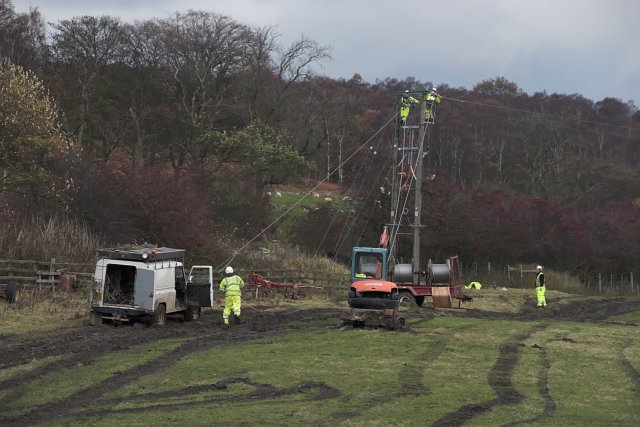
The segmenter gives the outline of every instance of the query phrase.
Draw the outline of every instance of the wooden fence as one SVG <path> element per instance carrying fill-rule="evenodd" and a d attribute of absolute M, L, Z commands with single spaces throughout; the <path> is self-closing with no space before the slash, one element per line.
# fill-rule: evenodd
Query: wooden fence
<path fill-rule="evenodd" d="M 53 288 L 61 285 L 66 286 L 81 286 L 85 283 L 89 283 L 93 277 L 93 271 L 95 267 L 93 264 L 67 263 L 59 263 L 53 258 L 48 261 L 24 260 L 16 260 L 0 259 L 0 286 L 4 288 L 10 281 L 15 280 L 21 284 L 27 286 L 33 285 L 40 286 L 47 286 Z"/>
<path fill-rule="evenodd" d="M 78 263 L 59 263 L 53 258 L 47 261 L 0 259 L 0 287 L 4 288 L 10 280 L 16 280 L 23 285 L 51 286 L 53 288 L 66 282 L 70 277 L 76 288 L 87 286 L 92 282 L 95 265 Z M 461 265 L 463 282 L 479 281 L 486 287 L 504 287 L 527 288 L 532 287 L 535 273 L 535 269 L 518 266 L 494 267 L 489 263 L 472 263 Z M 323 292 L 329 295 L 341 295 L 347 291 L 350 278 L 348 274 L 324 272 L 311 272 L 299 270 L 275 269 L 254 271 L 266 279 L 282 283 L 292 283 L 312 289 L 322 288 Z M 640 294 L 640 284 L 634 281 L 634 274 L 632 272 L 623 274 L 594 274 L 581 279 L 586 293 L 601 294 L 636 295 Z M 240 270 L 236 273 L 246 279 L 253 270 Z M 223 277 L 214 277 L 216 283 Z"/>
<path fill-rule="evenodd" d="M 532 266 L 507 266 L 503 268 L 492 268 L 490 263 L 485 266 L 477 264 L 470 264 L 463 267 L 463 276 L 467 282 L 476 280 L 491 287 L 524 288 L 533 288 L 536 270 Z M 634 281 L 634 272 L 627 273 L 593 273 L 577 278 L 582 286 L 580 294 L 607 295 L 640 295 L 640 284 Z M 544 276 L 551 285 L 547 288 L 568 292 L 576 292 L 575 287 L 565 287 L 554 278 L 554 273 L 550 272 Z"/>

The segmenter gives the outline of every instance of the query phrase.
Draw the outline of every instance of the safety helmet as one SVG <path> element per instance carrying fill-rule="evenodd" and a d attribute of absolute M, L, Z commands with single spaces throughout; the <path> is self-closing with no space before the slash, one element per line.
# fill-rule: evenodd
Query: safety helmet
<path fill-rule="evenodd" d="M 542 271 L 543 267 L 542 269 L 542 266 L 538 265 L 536 268 L 536 271 Z"/>
<path fill-rule="evenodd" d="M 403 92 L 408 93 L 409 93 L 409 90 L 406 90 Z"/>
<path fill-rule="evenodd" d="M 433 87 L 432 90 L 433 92 L 437 92 L 437 90 L 438 92 L 437 87 Z"/>
<path fill-rule="evenodd" d="M 231 266 L 227 266 L 225 269 L 225 274 L 233 274 L 233 268 Z"/>

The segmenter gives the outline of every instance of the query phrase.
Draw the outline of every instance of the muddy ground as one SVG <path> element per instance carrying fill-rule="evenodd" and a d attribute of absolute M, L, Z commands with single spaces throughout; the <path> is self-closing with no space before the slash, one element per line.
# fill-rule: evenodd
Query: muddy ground
<path fill-rule="evenodd" d="M 60 358 L 43 366 L 1 381 L 0 390 L 6 390 L 8 395 L 0 404 L 0 425 L 32 425 L 49 420 L 63 419 L 66 414 L 96 403 L 109 403 L 103 396 L 137 381 L 143 377 L 173 364 L 176 359 L 193 352 L 289 331 L 319 329 L 309 321 L 328 319 L 336 319 L 336 328 L 341 327 L 340 309 L 319 309 L 297 310 L 274 315 L 260 307 L 243 309 L 243 324 L 223 328 L 220 310 L 205 312 L 200 321 L 184 324 L 179 316 L 169 317 L 166 327 L 158 328 L 140 324 L 115 327 L 111 325 L 77 327 L 29 335 L 0 335 L 0 368 L 14 367 L 53 356 Z M 163 339 L 177 337 L 194 338 L 158 359 L 115 374 L 106 381 L 55 403 L 34 407 L 27 414 L 14 418 L 4 415 L 3 407 L 19 399 L 23 392 L 22 386 L 54 371 L 72 367 L 79 363 L 88 364 L 108 352 Z M 428 319 L 436 315 L 461 316 L 488 319 L 537 320 L 549 319 L 588 322 L 608 322 L 611 316 L 640 310 L 640 300 L 633 301 L 618 299 L 595 299 L 573 303 L 554 308 L 554 302 L 551 298 L 547 309 L 537 309 L 531 299 L 519 313 L 497 313 L 474 310 L 452 310 L 437 312 L 427 308 L 412 309 L 406 315 L 409 320 Z M 463 406 L 439 420 L 434 425 L 460 425 L 497 405 L 517 402 L 524 398 L 511 386 L 510 378 L 516 359 L 517 348 L 527 337 L 545 326 L 541 326 L 505 345 L 500 350 L 500 357 L 489 379 L 497 397 L 491 401 Z M 254 386 L 254 390 L 246 399 L 271 398 L 293 393 L 306 393 L 311 400 L 335 397 L 340 392 L 322 383 L 300 383 L 284 390 L 267 384 L 256 384 L 245 378 L 235 378 L 204 386 L 213 389 L 226 387 L 232 381 Z M 539 378 L 539 393 L 549 398 L 545 401 L 545 412 L 533 422 L 552 416 L 555 406 L 546 389 L 546 376 Z M 622 362 L 640 397 L 640 373 L 627 361 Z M 406 385 L 417 394 L 428 394 L 429 388 L 408 378 Z M 548 364 L 544 349 L 540 348 L 541 364 Z M 94 417 L 100 412 L 82 412 L 85 416 Z M 163 397 L 145 395 L 145 399 Z M 185 389 L 184 395 L 195 390 Z"/>

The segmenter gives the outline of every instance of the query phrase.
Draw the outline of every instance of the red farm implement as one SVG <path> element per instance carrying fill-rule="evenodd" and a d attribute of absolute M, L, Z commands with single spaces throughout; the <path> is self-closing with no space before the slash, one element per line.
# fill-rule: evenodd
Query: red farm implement
<path fill-rule="evenodd" d="M 282 294 L 285 298 L 298 299 L 305 298 L 306 294 L 303 288 L 307 288 L 310 286 L 301 286 L 294 283 L 283 283 L 266 279 L 261 275 L 257 273 L 250 273 L 248 279 L 248 284 L 254 288 L 255 286 L 256 298 L 260 296 L 267 297 L 274 297 L 278 294 Z"/>

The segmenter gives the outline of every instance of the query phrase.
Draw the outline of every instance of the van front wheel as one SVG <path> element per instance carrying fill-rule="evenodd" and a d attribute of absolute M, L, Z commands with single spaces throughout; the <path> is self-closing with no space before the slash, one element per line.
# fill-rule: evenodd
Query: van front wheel
<path fill-rule="evenodd" d="M 188 322 L 192 321 L 196 321 L 200 319 L 201 313 L 201 307 L 197 306 L 188 306 L 184 313 L 184 321 Z"/>

